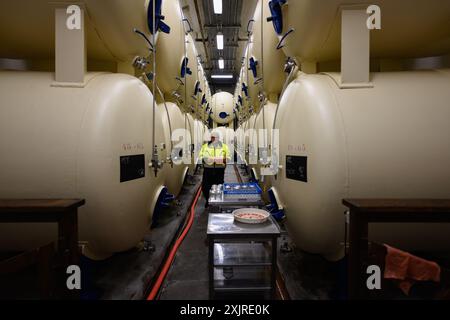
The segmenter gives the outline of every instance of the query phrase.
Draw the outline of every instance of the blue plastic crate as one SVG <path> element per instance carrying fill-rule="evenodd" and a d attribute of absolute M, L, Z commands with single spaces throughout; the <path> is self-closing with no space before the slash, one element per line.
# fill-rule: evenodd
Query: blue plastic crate
<path fill-rule="evenodd" d="M 223 185 L 224 195 L 259 195 L 263 194 L 261 189 L 257 183 L 226 183 Z"/>

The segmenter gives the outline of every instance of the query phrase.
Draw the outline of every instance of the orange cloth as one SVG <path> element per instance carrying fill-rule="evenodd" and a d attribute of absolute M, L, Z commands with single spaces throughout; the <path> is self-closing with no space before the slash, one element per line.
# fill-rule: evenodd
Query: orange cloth
<path fill-rule="evenodd" d="M 385 260 L 385 267 L 384 278 L 389 279 L 399 280 L 399 288 L 407 295 L 409 295 L 409 291 L 416 281 L 429 281 L 440 282 L 440 278 L 441 268 L 437 263 L 420 258 L 395 248 L 385 245 L 387 252 Z"/>

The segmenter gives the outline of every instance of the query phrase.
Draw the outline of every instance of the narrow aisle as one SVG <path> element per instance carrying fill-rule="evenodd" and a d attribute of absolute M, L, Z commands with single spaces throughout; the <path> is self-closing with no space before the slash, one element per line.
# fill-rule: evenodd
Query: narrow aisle
<path fill-rule="evenodd" d="M 195 208 L 195 218 L 191 229 L 179 249 L 176 255 L 173 263 L 164 282 L 159 299 L 162 300 L 181 300 L 185 299 L 194 300 L 205 300 L 209 299 L 208 282 L 208 252 L 206 230 L 207 232 L 208 215 L 204 208 L 205 200 L 202 194 Z M 233 166 L 229 165 L 226 169 L 225 174 L 225 182 L 231 183 L 238 182 Z"/>

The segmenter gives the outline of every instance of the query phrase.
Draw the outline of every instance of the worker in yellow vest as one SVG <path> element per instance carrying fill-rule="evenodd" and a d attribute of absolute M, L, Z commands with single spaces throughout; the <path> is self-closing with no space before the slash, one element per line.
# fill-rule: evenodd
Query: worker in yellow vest
<path fill-rule="evenodd" d="M 201 149 L 199 156 L 203 163 L 204 168 L 203 175 L 202 188 L 203 194 L 206 198 L 206 202 L 205 207 L 208 207 L 209 203 L 208 203 L 211 186 L 216 184 L 218 185 L 224 183 L 224 178 L 225 170 L 227 163 L 230 159 L 230 152 L 228 146 L 224 143 L 219 140 L 219 134 L 216 132 L 211 133 L 211 138 L 210 142 L 204 144 Z"/>

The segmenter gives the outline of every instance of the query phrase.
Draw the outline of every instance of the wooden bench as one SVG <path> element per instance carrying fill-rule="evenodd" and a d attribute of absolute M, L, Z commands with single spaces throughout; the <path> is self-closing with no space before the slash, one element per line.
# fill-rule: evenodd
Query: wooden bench
<path fill-rule="evenodd" d="M 72 265 L 77 265 L 79 261 L 78 238 L 78 208 L 85 204 L 85 200 L 81 199 L 0 199 L 0 223 L 58 223 L 57 261 L 65 266 Z M 51 270 L 53 266 L 52 259 L 54 255 L 54 244 L 51 243 L 35 249 L 30 250 L 0 262 L 0 274 L 14 272 L 34 264 L 38 265 L 41 294 L 47 298 L 50 294 L 50 285 L 49 285 Z"/>
<path fill-rule="evenodd" d="M 365 299 L 368 295 L 366 285 L 367 275 L 363 265 L 368 262 L 368 229 L 369 223 L 450 223 L 450 200 L 402 199 L 344 199 L 343 204 L 349 208 L 350 215 L 349 236 L 349 264 L 348 271 L 349 299 Z"/>

